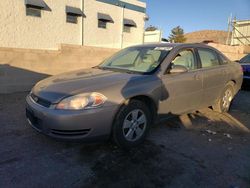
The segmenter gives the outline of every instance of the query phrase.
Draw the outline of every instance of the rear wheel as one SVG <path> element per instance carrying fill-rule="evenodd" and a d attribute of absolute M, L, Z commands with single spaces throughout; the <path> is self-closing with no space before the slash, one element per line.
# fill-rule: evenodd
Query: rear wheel
<path fill-rule="evenodd" d="M 232 84 L 231 82 L 227 84 L 222 93 L 220 97 L 212 107 L 213 107 L 213 111 L 214 110 L 221 113 L 228 112 L 230 108 L 232 100 L 233 100 L 234 96 L 234 89 L 233 82 Z"/>
<path fill-rule="evenodd" d="M 128 104 L 123 106 L 118 113 L 115 120 L 113 128 L 113 138 L 116 144 L 121 147 L 125 148 L 129 148 L 134 147 L 142 143 L 144 140 L 149 129 L 149 126 L 151 122 L 151 116 L 148 107 L 142 102 L 138 100 L 131 100 Z"/>

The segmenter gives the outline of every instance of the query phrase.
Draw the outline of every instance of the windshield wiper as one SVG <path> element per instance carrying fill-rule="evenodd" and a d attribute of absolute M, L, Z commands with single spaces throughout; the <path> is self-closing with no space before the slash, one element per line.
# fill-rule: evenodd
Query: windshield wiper
<path fill-rule="evenodd" d="M 140 72 L 127 69 L 122 69 L 111 67 L 105 67 L 98 66 L 94 67 L 102 70 L 108 70 L 116 72 L 122 72 L 130 74 L 143 74 L 143 72 Z"/>
<path fill-rule="evenodd" d="M 111 68 L 106 67 L 96 66 L 92 68 L 97 68 L 103 70 L 109 70 Z"/>

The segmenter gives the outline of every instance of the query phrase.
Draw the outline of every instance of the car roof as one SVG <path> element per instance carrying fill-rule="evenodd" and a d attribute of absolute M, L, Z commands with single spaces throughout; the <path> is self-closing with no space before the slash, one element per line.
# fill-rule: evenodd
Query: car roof
<path fill-rule="evenodd" d="M 158 47 L 164 47 L 181 48 L 204 48 L 212 50 L 216 52 L 222 56 L 229 61 L 230 61 L 225 55 L 215 48 L 206 44 L 202 43 L 147 43 L 149 44 L 145 44 L 133 46 L 130 47 L 142 48 L 145 47 L 153 47 L 151 48 Z"/>
<path fill-rule="evenodd" d="M 149 44 L 145 44 L 133 46 L 134 47 L 174 47 L 172 48 L 177 47 L 198 47 L 211 48 L 213 48 L 203 43 L 147 43 Z"/>
<path fill-rule="evenodd" d="M 203 48 L 210 49 L 216 52 L 221 55 L 225 58 L 229 60 L 225 55 L 220 52 L 220 51 L 213 47 L 203 43 L 147 43 L 149 44 L 145 44 L 133 46 L 130 47 L 144 48 L 142 47 L 153 47 L 151 48 L 158 47 L 167 47 L 178 48 L 176 47 L 181 48 Z"/>

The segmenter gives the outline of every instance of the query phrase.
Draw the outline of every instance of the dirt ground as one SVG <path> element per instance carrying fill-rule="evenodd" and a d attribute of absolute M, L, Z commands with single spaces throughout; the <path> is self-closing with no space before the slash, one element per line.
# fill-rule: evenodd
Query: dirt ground
<path fill-rule="evenodd" d="M 154 126 L 151 131 L 149 137 L 143 145 L 130 151 L 123 151 L 109 142 L 92 144 L 60 142 L 39 134 L 28 125 L 25 118 L 25 97 L 28 93 L 19 93 L 7 95 L 0 95 L 0 123 L 1 127 L 0 136 L 0 187 L 120 187 L 216 187 L 234 188 L 245 187 L 250 187 L 250 91 L 241 91 L 234 100 L 230 114 L 219 114 L 207 109 L 201 110 L 192 114 L 184 115 Z"/>

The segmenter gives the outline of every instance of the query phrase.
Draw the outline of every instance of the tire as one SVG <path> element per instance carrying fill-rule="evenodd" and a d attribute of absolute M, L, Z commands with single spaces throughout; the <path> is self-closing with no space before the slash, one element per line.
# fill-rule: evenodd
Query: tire
<path fill-rule="evenodd" d="M 213 110 L 219 112 L 219 113 L 223 113 L 228 112 L 231 106 L 231 103 L 234 97 L 234 84 L 231 82 L 229 82 L 225 87 L 222 92 L 222 93 L 219 98 L 219 100 L 218 98 L 213 106 L 212 105 Z"/>
<path fill-rule="evenodd" d="M 147 108 L 146 104 L 138 100 L 132 100 L 130 101 L 129 101 L 128 105 L 124 105 L 120 110 L 116 116 L 116 118 L 113 125 L 113 139 L 116 144 L 120 147 L 124 149 L 127 149 L 138 146 L 140 144 L 144 141 L 147 134 L 149 130 L 150 125 L 152 121 L 151 114 L 148 107 Z"/>

